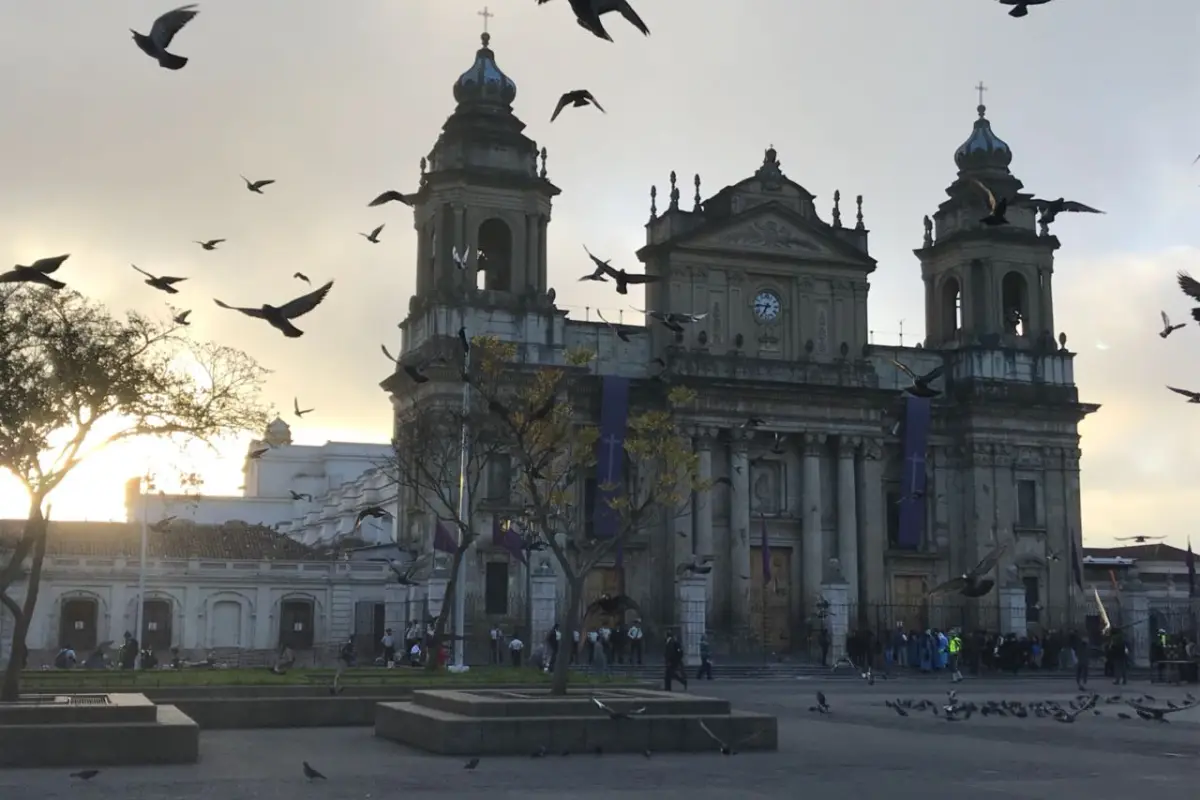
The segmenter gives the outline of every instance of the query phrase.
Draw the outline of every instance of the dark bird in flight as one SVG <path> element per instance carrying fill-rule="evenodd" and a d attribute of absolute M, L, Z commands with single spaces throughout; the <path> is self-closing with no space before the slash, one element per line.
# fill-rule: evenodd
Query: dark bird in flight
<path fill-rule="evenodd" d="M 467 761 L 464 765 L 464 770 L 473 770 L 477 767 L 480 762 L 479 758 L 475 757 Z"/>
<path fill-rule="evenodd" d="M 218 299 L 213 300 L 221 308 L 237 311 L 246 315 L 265 320 L 273 327 L 279 330 L 288 338 L 298 338 L 305 333 L 293 325 L 291 321 L 312 311 L 324 300 L 333 285 L 333 280 L 310 293 L 295 299 L 279 307 L 264 304 L 259 308 L 247 308 L 231 306 Z"/>
<path fill-rule="evenodd" d="M 471 349 L 470 339 L 467 334 L 465 326 L 460 328 L 457 335 L 464 354 L 469 354 Z"/>
<path fill-rule="evenodd" d="M 1200 392 L 1196 392 L 1169 386 L 1165 387 L 1171 391 L 1188 398 L 1188 403 L 1195 404 L 1200 404 Z"/>
<path fill-rule="evenodd" d="M 311 285 L 311 281 L 308 276 L 300 272 L 295 272 L 293 278 L 301 280 L 307 284 Z"/>
<path fill-rule="evenodd" d="M 313 499 L 312 495 L 307 493 L 300 493 L 293 490 L 289 490 L 292 500 L 297 501 L 307 501 L 311 502 Z"/>
<path fill-rule="evenodd" d="M 326 780 L 326 776 L 325 776 L 314 768 L 306 761 L 302 762 L 304 776 L 309 780 Z"/>
<path fill-rule="evenodd" d="M 986 195 L 989 211 L 988 215 L 980 219 L 981 224 L 991 227 L 1009 224 L 1006 217 L 1009 201 L 1005 198 L 997 199 L 990 189 L 978 179 L 971 179 Z"/>
<path fill-rule="evenodd" d="M 606 714 L 613 720 L 628 720 L 645 713 L 647 709 L 646 705 L 639 706 L 627 711 L 623 711 L 615 710 L 593 695 L 590 699 L 597 708 Z"/>
<path fill-rule="evenodd" d="M 1163 327 L 1162 331 L 1159 334 L 1161 338 L 1165 339 L 1175 331 L 1180 329 L 1186 326 L 1186 323 L 1182 323 L 1173 325 L 1165 311 L 1160 311 Z"/>
<path fill-rule="evenodd" d="M 620 594 L 615 596 L 605 593 L 587 607 L 584 617 L 585 621 L 594 615 L 615 616 L 622 616 L 628 611 L 642 612 L 638 604 L 626 595 Z"/>
<path fill-rule="evenodd" d="M 225 239 L 214 239 L 205 241 L 194 240 L 198 244 L 206 251 L 212 251 L 216 249 L 218 245 L 225 242 Z"/>
<path fill-rule="evenodd" d="M 1051 2 L 1051 0 L 999 0 L 1000 4 L 1015 7 L 1008 13 L 1010 17 L 1019 18 L 1027 16 L 1029 6 L 1033 6 L 1042 5 Z"/>
<path fill-rule="evenodd" d="M 151 530 L 157 533 L 166 533 L 171 522 L 176 519 L 176 516 L 172 515 L 163 518 L 154 523 L 149 524 L 147 527 Z"/>
<path fill-rule="evenodd" d="M 1008 544 L 1000 544 L 985 556 L 970 572 L 949 580 L 935 587 L 928 593 L 927 597 L 931 597 L 951 593 L 956 593 L 969 598 L 979 598 L 989 593 L 995 584 L 995 580 L 984 577 L 997 565 Z"/>
<path fill-rule="evenodd" d="M 568 0 L 579 25 L 599 38 L 612 42 L 611 37 L 605 29 L 600 18 L 603 14 L 616 11 L 643 33 L 648 36 L 650 32 L 648 28 L 626 0 Z M 540 6 L 550 0 L 538 0 Z"/>
<path fill-rule="evenodd" d="M 712 562 L 713 556 L 701 556 L 679 564 L 676 569 L 676 577 L 681 578 L 687 575 L 705 575 L 711 573 L 713 568 Z"/>
<path fill-rule="evenodd" d="M 1131 541 L 1137 544 L 1144 544 L 1150 541 L 1159 541 L 1166 537 L 1160 536 L 1136 535 L 1135 536 L 1125 537 L 1115 537 L 1119 541 Z"/>
<path fill-rule="evenodd" d="M 440 364 L 445 363 L 443 358 L 436 357 L 419 364 L 409 364 L 401 365 L 402 370 L 417 384 L 427 383 L 430 379 L 424 372 L 426 368 L 434 364 Z M 385 356 L 394 363 L 399 364 L 399 360 L 393 356 L 384 345 L 380 345 Z"/>
<path fill-rule="evenodd" d="M 85 781 L 90 780 L 95 777 L 100 773 L 100 770 L 94 769 L 88 769 L 76 772 L 70 773 L 69 777 Z"/>
<path fill-rule="evenodd" d="M 298 398 L 294 397 L 294 412 L 297 418 L 303 418 L 306 414 L 310 413 L 315 409 L 306 409 L 302 410 L 299 405 Z"/>
<path fill-rule="evenodd" d="M 267 186 L 275 183 L 276 179 L 268 179 L 252 181 L 241 175 L 242 178 L 246 185 L 248 191 L 258 194 L 263 194 L 262 189 Z"/>
<path fill-rule="evenodd" d="M 607 325 L 620 340 L 627 343 L 631 341 L 630 336 L 645 332 L 645 328 L 632 326 L 621 328 L 607 320 L 599 310 L 597 310 L 597 315 L 600 320 Z"/>
<path fill-rule="evenodd" d="M 629 284 L 643 284 L 661 281 L 661 276 L 652 276 L 644 274 L 631 274 L 622 269 L 618 270 L 611 267 L 610 263 L 611 259 L 603 261 L 590 253 L 585 244 L 584 248 L 595 267 L 593 273 L 583 277 L 579 281 L 586 281 L 590 280 L 604 282 L 610 277 L 615 281 L 617 294 L 627 295 Z"/>
<path fill-rule="evenodd" d="M 559 99 L 550 121 L 555 121 L 562 111 L 569 105 L 573 107 L 583 107 L 589 105 L 593 105 L 603 113 L 606 113 L 602 106 L 598 103 L 590 91 L 582 89 L 565 92 Z"/>
<path fill-rule="evenodd" d="M 148 36 L 131 29 L 132 37 L 138 47 L 145 53 L 156 60 L 160 67 L 171 70 L 181 70 L 188 62 L 188 58 L 169 53 L 167 49 L 176 35 L 199 13 L 195 4 L 189 4 L 167 12 L 155 20 Z"/>
<path fill-rule="evenodd" d="M 183 326 L 187 326 L 191 324 L 188 320 L 189 315 L 191 314 L 191 310 L 184 310 L 173 316 L 173 323 Z"/>
<path fill-rule="evenodd" d="M 416 194 L 407 195 L 394 190 L 388 190 L 379 195 L 367 205 L 370 207 L 376 207 L 385 204 L 389 202 L 396 201 L 408 206 L 412 206 L 416 198 Z"/>
<path fill-rule="evenodd" d="M 735 745 L 729 744 L 716 735 L 706 724 L 703 720 L 698 720 L 698 723 L 705 733 L 710 738 L 718 745 L 719 750 L 722 755 L 733 755 L 737 752 L 735 747 L 744 745 L 752 741 L 760 735 L 757 733 L 743 739 Z"/>
<path fill-rule="evenodd" d="M 184 281 L 186 278 L 166 276 L 161 277 L 157 277 L 139 268 L 135 265 L 131 265 L 133 269 L 148 278 L 143 282 L 152 287 L 170 294 L 177 294 L 178 290 L 174 288 L 174 284 Z"/>
<path fill-rule="evenodd" d="M 0 275 L 0 283 L 35 283 L 59 290 L 65 287 L 65 283 L 49 277 L 50 273 L 56 272 L 70 255 L 65 254 L 60 256 L 40 259 L 28 266 L 15 265 L 13 269 Z"/>
<path fill-rule="evenodd" d="M 426 571 L 433 565 L 434 554 L 428 553 L 415 558 L 402 568 L 395 560 L 389 560 L 389 566 L 397 576 L 398 583 L 403 586 L 416 586 L 427 577 Z"/>
<path fill-rule="evenodd" d="M 365 519 L 369 518 L 374 519 L 384 519 L 389 520 L 393 519 L 392 514 L 380 506 L 376 505 L 369 505 L 358 512 L 355 520 L 354 529 L 360 528 Z"/>
<path fill-rule="evenodd" d="M 1200 303 L 1200 283 L 1185 272 L 1180 271 L 1177 275 L 1178 284 L 1180 288 L 1187 296 Z M 1200 308 L 1194 308 L 1191 313 L 1194 319 L 1200 322 Z"/>
<path fill-rule="evenodd" d="M 1054 200 L 1047 200 L 1036 198 L 1023 199 L 1018 202 L 1021 207 L 1033 209 L 1041 213 L 1041 222 L 1044 226 L 1054 222 L 1058 214 L 1066 212 L 1075 213 L 1085 213 L 1104 214 L 1105 212 L 1074 201 L 1068 201 L 1061 197 Z"/>
<path fill-rule="evenodd" d="M 684 333 L 683 325 L 699 322 L 707 316 L 707 312 L 702 314 L 690 314 L 675 312 L 667 312 L 643 310 L 633 308 L 635 312 L 645 314 L 658 321 L 670 330 L 677 333 Z"/>
<path fill-rule="evenodd" d="M 250 451 L 247 457 L 251 460 L 260 460 L 271 448 L 269 447 L 265 447 Z"/>
<path fill-rule="evenodd" d="M 936 367 L 927 374 L 919 376 L 911 369 L 893 358 L 892 363 L 912 380 L 912 385 L 906 388 L 906 392 L 916 397 L 929 398 L 935 397 L 941 394 L 940 390 L 932 388 L 930 384 L 944 373 L 944 366 L 940 365 Z"/>
<path fill-rule="evenodd" d="M 386 225 L 382 224 L 376 228 L 369 234 L 361 233 L 359 234 L 372 243 L 380 243 L 379 235 L 385 226 Z"/>

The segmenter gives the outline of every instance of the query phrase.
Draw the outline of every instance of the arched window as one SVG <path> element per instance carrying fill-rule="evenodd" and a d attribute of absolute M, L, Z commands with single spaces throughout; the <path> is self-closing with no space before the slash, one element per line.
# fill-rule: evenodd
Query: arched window
<path fill-rule="evenodd" d="M 1004 329 L 1006 333 L 1025 337 L 1028 333 L 1027 324 L 1029 320 L 1028 285 L 1024 276 L 1016 271 L 1005 274 L 1001 287 Z"/>
<path fill-rule="evenodd" d="M 962 329 L 962 291 L 961 286 L 957 278 L 952 276 L 946 278 L 941 285 L 940 314 L 940 322 L 944 338 L 949 339 L 957 337 Z"/>
<path fill-rule="evenodd" d="M 513 239 L 511 229 L 502 219 L 492 218 L 483 222 L 478 230 L 477 244 L 480 255 L 478 259 L 478 288 L 493 291 L 508 292 L 512 291 L 512 273 Z"/>
<path fill-rule="evenodd" d="M 294 650 L 311 650 L 314 642 L 314 611 L 312 601 L 306 598 L 283 599 L 280 608 L 280 647 L 286 646 Z"/>

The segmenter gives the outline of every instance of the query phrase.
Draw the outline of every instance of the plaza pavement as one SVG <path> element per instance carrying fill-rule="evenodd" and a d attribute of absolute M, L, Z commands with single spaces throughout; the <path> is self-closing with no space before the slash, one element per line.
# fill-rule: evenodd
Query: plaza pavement
<path fill-rule="evenodd" d="M 201 734 L 201 763 L 189 767 L 109 768 L 88 784 L 70 780 L 66 770 L 0 770 L 0 797 L 4 800 L 118 798 L 125 800 L 240 800 L 252 798 L 489 798 L 656 798 L 700 800 L 743 798 L 853 798 L 857 800 L 926 800 L 930 797 L 974 796 L 1010 800 L 1123 800 L 1149 792 L 1174 797 L 1196 796 L 1200 781 L 1200 713 L 1173 714 L 1171 724 L 1117 719 L 1118 706 L 1100 704 L 1101 716 L 1085 713 L 1072 725 L 1049 720 L 981 717 L 951 724 L 926 712 L 903 719 L 882 704 L 888 698 L 943 700 L 949 687 L 922 681 L 865 683 L 807 680 L 793 683 L 692 683 L 693 693 L 726 697 L 740 708 L 779 715 L 780 752 L 771 754 L 612 756 L 581 755 L 484 759 L 474 771 L 463 770 L 463 759 L 426 756 L 374 738 L 370 728 L 218 731 Z M 1059 680 L 993 680 L 955 685 L 960 700 L 1070 700 L 1076 692 Z M 1148 691 L 1160 701 L 1181 700 L 1188 689 L 1136 683 L 1119 689 L 1127 698 Z M 330 778 L 312 785 L 301 776 L 300 761 L 307 760 Z M 808 710 L 817 689 L 825 692 L 833 713 L 821 716 Z M 1102 681 L 1092 687 L 1105 697 L 1119 688 Z"/>

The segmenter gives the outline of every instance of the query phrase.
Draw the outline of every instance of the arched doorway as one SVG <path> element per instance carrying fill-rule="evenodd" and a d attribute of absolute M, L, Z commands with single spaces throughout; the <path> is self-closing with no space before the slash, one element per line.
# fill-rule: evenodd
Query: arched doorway
<path fill-rule="evenodd" d="M 93 651 L 98 643 L 98 623 L 99 611 L 97 602 L 90 598 L 70 598 L 62 600 L 60 610 L 60 620 L 59 643 L 60 647 L 71 646 L 77 653 Z"/>
<path fill-rule="evenodd" d="M 477 244 L 480 255 L 477 262 L 479 288 L 491 291 L 512 292 L 512 273 L 513 239 L 511 230 L 506 222 L 498 218 L 492 218 L 483 222 L 478 230 Z"/>
<path fill-rule="evenodd" d="M 1029 299 L 1028 284 L 1025 278 L 1021 273 L 1013 271 L 1006 274 L 1001 286 L 1003 319 L 1005 333 L 1024 337 L 1028 334 L 1029 310 Z"/>
<path fill-rule="evenodd" d="M 940 323 L 943 333 L 943 339 L 956 339 L 962 329 L 962 289 L 959 280 L 953 276 L 948 276 L 942 283 L 941 288 L 940 311 Z"/>
<path fill-rule="evenodd" d="M 157 652 L 169 650 L 172 645 L 172 605 L 170 601 L 165 599 L 146 599 L 143 605 L 143 622 L 141 636 L 141 646 Z"/>
<path fill-rule="evenodd" d="M 280 609 L 280 625 L 279 644 L 295 650 L 311 650 L 314 643 L 314 610 L 312 600 L 304 598 L 283 599 Z"/>

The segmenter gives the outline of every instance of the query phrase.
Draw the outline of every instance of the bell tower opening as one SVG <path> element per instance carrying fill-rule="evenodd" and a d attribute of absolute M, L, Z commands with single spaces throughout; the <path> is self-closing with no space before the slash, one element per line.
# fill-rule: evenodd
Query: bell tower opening
<path fill-rule="evenodd" d="M 1029 319 L 1029 295 L 1028 284 L 1024 276 L 1020 272 L 1012 271 L 1004 276 L 1001 286 L 1001 294 L 1004 329 L 1005 334 L 1026 337 L 1029 333 L 1028 327 Z"/>
<path fill-rule="evenodd" d="M 956 276 L 948 276 L 942 283 L 940 304 L 941 316 L 940 325 L 943 336 L 946 340 L 958 338 L 962 330 L 962 287 Z"/>
<path fill-rule="evenodd" d="M 505 292 L 512 292 L 513 240 L 512 231 L 506 222 L 498 218 L 489 218 L 480 225 L 477 234 L 477 245 L 480 252 L 477 269 L 477 288 L 490 291 Z"/>

